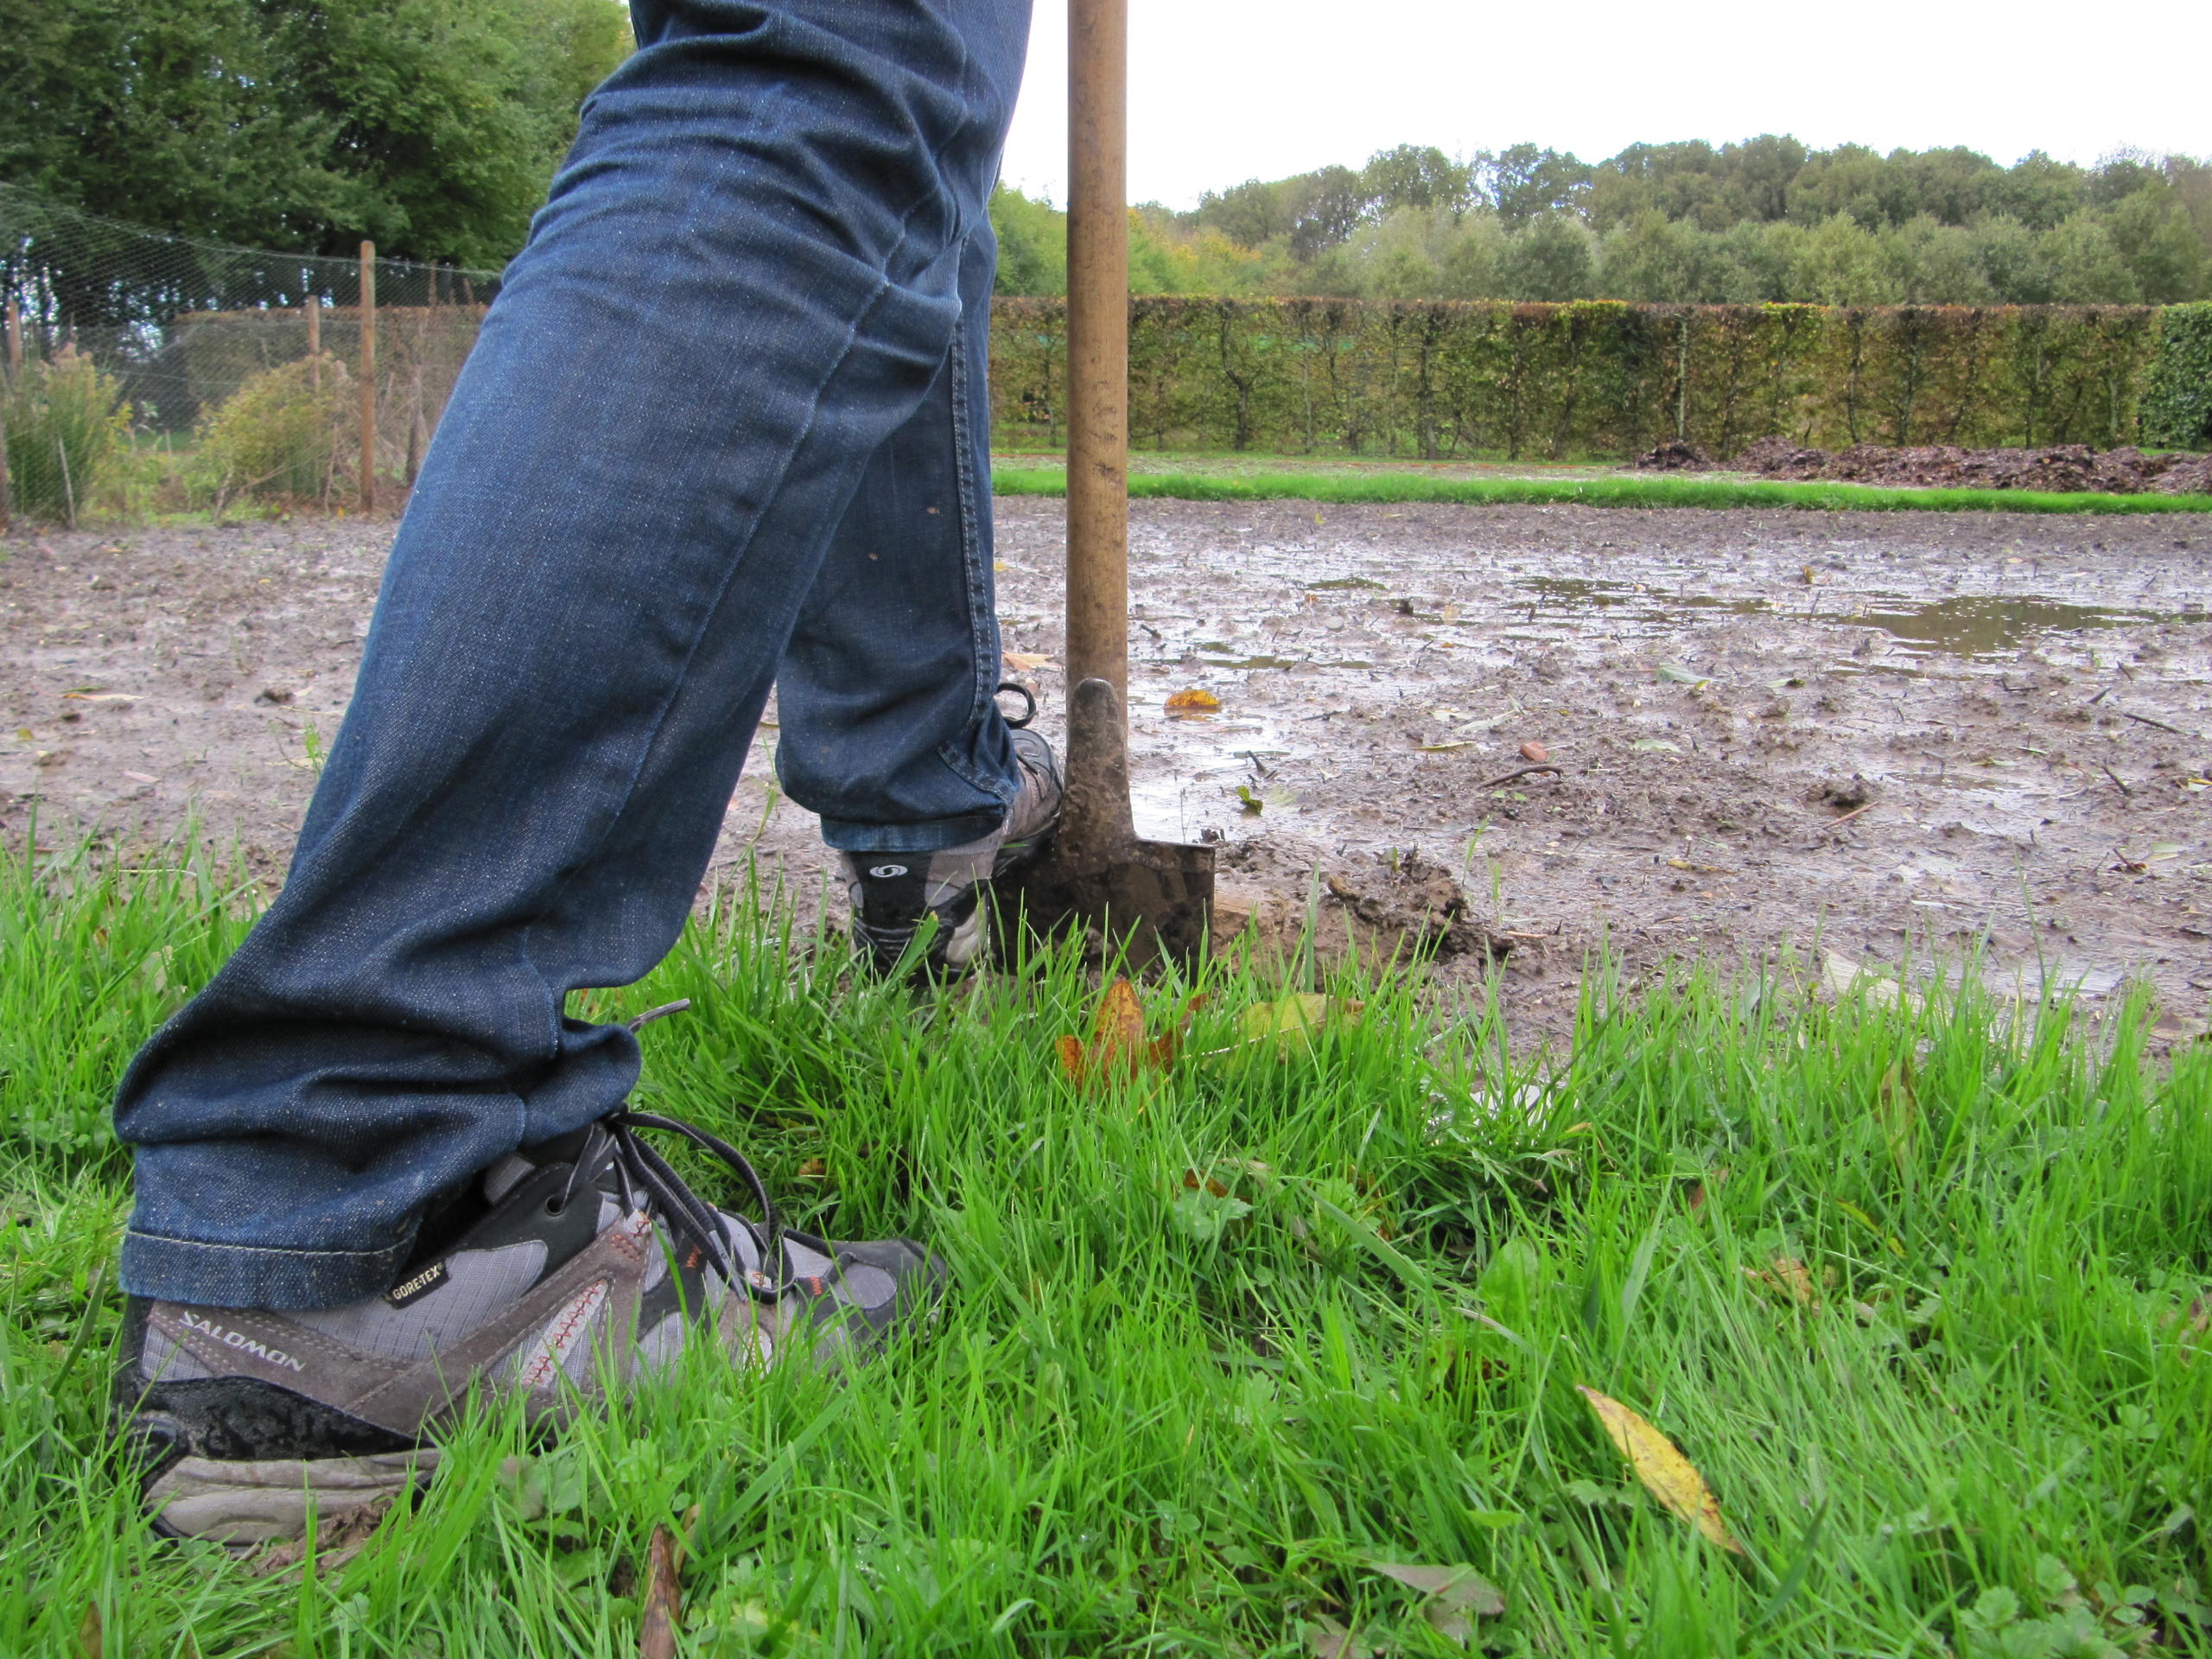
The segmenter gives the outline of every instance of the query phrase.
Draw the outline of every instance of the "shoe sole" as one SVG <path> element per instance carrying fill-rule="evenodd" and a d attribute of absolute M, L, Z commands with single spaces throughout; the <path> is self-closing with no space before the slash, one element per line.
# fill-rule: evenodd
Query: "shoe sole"
<path fill-rule="evenodd" d="M 174 1464 L 148 1486 L 143 1497 L 157 1532 L 236 1545 L 301 1539 L 312 1513 L 321 1533 L 372 1506 L 388 1503 L 427 1484 L 441 1455 L 435 1447 L 410 1451 L 333 1459 L 225 1461 L 188 1456 Z"/>

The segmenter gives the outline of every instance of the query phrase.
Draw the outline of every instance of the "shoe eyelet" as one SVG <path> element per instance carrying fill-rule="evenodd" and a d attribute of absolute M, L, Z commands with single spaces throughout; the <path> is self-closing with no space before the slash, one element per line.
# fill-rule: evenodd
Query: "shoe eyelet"
<path fill-rule="evenodd" d="M 563 1215 L 566 1207 L 564 1200 L 558 1194 L 547 1198 L 543 1208 L 543 1212 L 549 1217 L 556 1218 Z"/>

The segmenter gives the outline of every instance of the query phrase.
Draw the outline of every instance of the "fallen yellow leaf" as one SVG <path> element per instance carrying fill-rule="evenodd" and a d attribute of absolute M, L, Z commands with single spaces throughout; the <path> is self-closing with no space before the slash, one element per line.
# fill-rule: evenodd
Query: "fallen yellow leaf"
<path fill-rule="evenodd" d="M 1033 671 L 1042 669 L 1058 669 L 1058 665 L 1045 653 L 1004 652 L 1001 656 L 1005 665 L 1008 670 L 1018 673 Z"/>
<path fill-rule="evenodd" d="M 1756 1269 L 1746 1266 L 1742 1270 L 1746 1279 L 1763 1288 L 1776 1292 L 1792 1300 L 1817 1313 L 1821 1306 L 1812 1274 L 1801 1260 L 1792 1257 L 1777 1257 L 1769 1269 Z"/>
<path fill-rule="evenodd" d="M 1189 688 L 1169 694 L 1165 702 L 1165 708 L 1170 713 L 1187 715 L 1212 714 L 1219 711 L 1222 705 L 1217 696 L 1201 688 Z"/>
<path fill-rule="evenodd" d="M 1637 1478 L 1668 1510 L 1693 1526 L 1711 1542 L 1738 1554 L 1747 1554 L 1727 1529 L 1716 1500 L 1697 1470 L 1665 1434 L 1630 1408 L 1587 1386 L 1577 1384 L 1577 1390 L 1585 1397 L 1618 1449 L 1627 1457 Z"/>
<path fill-rule="evenodd" d="M 1334 999 L 1318 993 L 1295 993 L 1270 1002 L 1255 1004 L 1245 1009 L 1240 1020 L 1245 1043 L 1258 1044 L 1273 1040 L 1280 1049 L 1311 1051 L 1315 1033 L 1332 1018 L 1345 1027 L 1358 1025 L 1364 1004 L 1350 999 Z"/>

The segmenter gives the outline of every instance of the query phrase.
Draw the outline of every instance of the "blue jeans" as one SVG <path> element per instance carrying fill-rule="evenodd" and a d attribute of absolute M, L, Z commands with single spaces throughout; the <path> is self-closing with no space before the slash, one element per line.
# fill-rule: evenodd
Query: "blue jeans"
<path fill-rule="evenodd" d="M 939 850 L 994 830 L 1014 797 L 1017 772 L 992 696 L 1000 660 L 991 596 L 985 325 L 995 255 L 985 208 L 1024 58 L 1028 0 L 637 0 L 639 51 L 588 100 L 577 142 L 485 323 L 395 541 L 352 704 L 310 806 L 285 887 L 232 960 L 138 1055 L 119 1090 L 117 1130 L 137 1151 L 137 1201 L 121 1262 L 128 1291 L 210 1305 L 299 1307 L 353 1300 L 388 1288 L 427 1204 L 514 1148 L 562 1135 L 613 1109 L 636 1080 L 639 1052 L 627 1031 L 565 1017 L 568 992 L 636 981 L 671 948 L 691 906 L 771 684 L 779 686 L 781 778 L 841 849 Z"/>

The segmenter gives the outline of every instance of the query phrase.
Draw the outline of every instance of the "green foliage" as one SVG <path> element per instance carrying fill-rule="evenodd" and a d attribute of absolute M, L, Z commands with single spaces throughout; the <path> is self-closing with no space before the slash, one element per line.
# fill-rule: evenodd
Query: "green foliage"
<path fill-rule="evenodd" d="M 0 175 L 69 203 L 152 227 L 275 250 L 345 254 L 365 235 L 389 256 L 495 267 L 517 249 L 575 125 L 581 99 L 626 50 L 626 20 L 612 0 L 330 0 L 308 7 L 278 0 L 83 0 L 62 6 L 3 0 L 0 16 Z"/>
<path fill-rule="evenodd" d="M 353 429 L 355 400 L 351 379 L 340 359 L 327 352 L 319 361 L 303 359 L 263 372 L 246 379 L 235 393 L 204 414 L 197 431 L 189 484 L 196 498 L 211 499 L 218 511 L 230 499 L 241 496 L 278 501 L 326 501 L 342 472 L 357 461 L 359 445 Z"/>
<path fill-rule="evenodd" d="M 1625 457 L 1679 435 L 1725 457 L 1769 435 L 1834 448 L 1859 442 L 2115 445 L 2137 435 L 2137 401 L 2157 340 L 2157 312 L 2144 308 L 1828 308 L 1782 305 L 1684 308 L 1588 302 L 1566 305 L 1140 297 L 1131 309 L 1131 439 L 1143 448 L 1523 458 Z M 993 385 L 1000 429 L 1011 443 L 1058 442 L 1065 330 L 1058 301 L 1010 298 L 998 302 Z M 1562 238 L 1588 234 L 1570 222 L 1553 219 Z"/>
<path fill-rule="evenodd" d="M 74 524 L 79 515 L 105 504 L 116 484 L 128 441 L 130 416 L 121 403 L 121 383 L 99 369 L 91 358 L 66 347 L 51 359 L 29 364 L 0 398 L 12 509 L 27 516 Z"/>
<path fill-rule="evenodd" d="M 2212 449 L 2212 302 L 2169 308 L 2162 314 L 2158 353 L 2152 363 L 2143 402 L 2143 426 L 2146 442 L 2186 448 Z"/>
<path fill-rule="evenodd" d="M 988 203 L 990 220 L 999 245 L 995 292 L 1000 295 L 1035 296 L 1065 294 L 1067 280 L 1066 216 L 1046 201 L 1033 200 L 1017 189 L 1001 183 L 994 189 Z"/>

